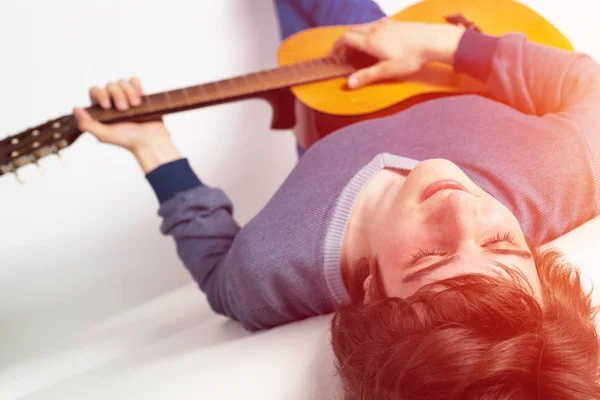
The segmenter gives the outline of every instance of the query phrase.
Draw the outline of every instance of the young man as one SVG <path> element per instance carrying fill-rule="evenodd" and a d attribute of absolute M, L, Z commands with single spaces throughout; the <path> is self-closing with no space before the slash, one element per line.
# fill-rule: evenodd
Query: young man
<path fill-rule="evenodd" d="M 538 254 L 537 246 L 555 238 L 598 214 L 600 199 L 600 116 L 593 111 L 600 105 L 600 66 L 587 56 L 531 44 L 522 35 L 488 36 L 449 25 L 392 22 L 378 15 L 378 9 L 371 1 L 278 1 L 279 13 L 297 11 L 293 29 L 282 19 L 283 35 L 314 25 L 363 22 L 347 15 L 364 15 L 361 10 L 369 10 L 376 21 L 358 25 L 340 39 L 333 50 L 342 54 L 351 51 L 365 52 L 381 61 L 348 77 L 352 89 L 383 79 L 399 78 L 432 61 L 443 62 L 486 83 L 496 101 L 474 95 L 458 96 L 424 102 L 390 117 L 359 123 L 331 134 L 310 149 L 261 212 L 241 229 L 232 218 L 232 204 L 222 191 L 202 184 L 176 149 L 162 123 L 102 125 L 80 109 L 74 110 L 81 129 L 95 135 L 99 140 L 132 150 L 161 202 L 162 232 L 174 236 L 180 257 L 215 311 L 240 321 L 249 330 L 263 329 L 316 315 L 337 311 L 332 323 L 333 347 L 349 394 L 359 398 L 483 398 L 598 398 L 598 344 L 589 296 L 581 292 L 578 273 L 561 264 L 554 253 Z M 139 105 L 142 92 L 137 79 L 91 89 L 92 102 L 122 110 Z"/>

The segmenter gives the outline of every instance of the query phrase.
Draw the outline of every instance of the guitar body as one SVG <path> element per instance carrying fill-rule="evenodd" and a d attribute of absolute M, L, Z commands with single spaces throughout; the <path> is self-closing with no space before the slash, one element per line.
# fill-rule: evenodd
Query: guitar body
<path fill-rule="evenodd" d="M 487 95 L 485 85 L 466 75 L 454 73 L 450 66 L 434 63 L 424 67 L 420 72 L 401 81 L 376 83 L 356 90 L 349 90 L 346 86 L 346 76 L 294 86 L 290 88 L 297 100 L 296 109 L 297 124 L 294 130 L 297 140 L 306 149 L 328 134 L 347 125 L 361 121 L 391 115 L 423 101 L 441 97 L 469 93 Z M 463 25 L 497 37 L 508 33 L 522 33 L 532 42 L 569 51 L 574 50 L 566 37 L 544 18 L 528 7 L 511 0 L 423 0 L 390 17 L 394 20 L 434 23 L 448 23 L 450 17 L 458 16 Z M 284 66 L 328 56 L 334 43 L 351 26 L 331 26 L 308 29 L 291 36 L 282 43 L 277 54 L 279 65 Z"/>

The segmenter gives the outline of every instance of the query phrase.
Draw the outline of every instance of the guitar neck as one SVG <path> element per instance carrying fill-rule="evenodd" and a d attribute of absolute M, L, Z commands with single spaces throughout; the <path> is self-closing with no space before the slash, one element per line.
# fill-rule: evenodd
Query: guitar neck
<path fill-rule="evenodd" d="M 115 109 L 104 110 L 96 105 L 87 109 L 94 118 L 102 122 L 109 123 L 157 118 L 165 114 L 197 108 L 254 97 L 261 97 L 266 93 L 283 88 L 347 75 L 356 70 L 355 66 L 342 62 L 338 59 L 331 57 L 327 57 L 239 76 L 232 78 L 194 86 L 143 96 L 141 105 L 126 111 L 119 111 Z"/>
<path fill-rule="evenodd" d="M 127 121 L 140 122 L 154 120 L 165 114 L 213 105 L 253 97 L 265 98 L 275 107 L 291 100 L 291 96 L 281 96 L 282 88 L 343 76 L 355 71 L 358 67 L 353 63 L 342 62 L 339 58 L 328 57 L 271 69 L 205 84 L 143 96 L 141 105 L 124 111 L 113 109 L 105 110 L 97 105 L 87 108 L 92 117 L 104 123 L 113 123 Z M 0 140 L 0 174 L 15 173 L 21 167 L 60 150 L 70 145 L 81 135 L 73 115 L 66 115 Z M 275 122 L 274 118 L 273 129 L 289 129 L 288 121 Z"/>

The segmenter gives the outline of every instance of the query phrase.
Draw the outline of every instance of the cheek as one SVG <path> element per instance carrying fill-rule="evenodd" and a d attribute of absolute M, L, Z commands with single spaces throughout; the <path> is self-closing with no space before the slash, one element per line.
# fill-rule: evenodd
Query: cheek
<path fill-rule="evenodd" d="M 509 231 L 518 237 L 522 236 L 521 228 L 515 217 L 510 211 L 510 210 L 494 198 L 490 197 L 490 201 L 486 203 L 488 220 L 495 230 L 504 231 Z"/>
<path fill-rule="evenodd" d="M 396 222 L 390 220 L 378 233 L 375 239 L 376 243 L 372 243 L 375 253 L 378 257 L 381 265 L 388 269 L 397 270 L 399 265 L 404 265 L 410 261 L 410 255 L 415 252 L 415 245 L 425 241 L 425 233 L 422 226 L 413 220 L 403 219 L 397 219 Z"/>

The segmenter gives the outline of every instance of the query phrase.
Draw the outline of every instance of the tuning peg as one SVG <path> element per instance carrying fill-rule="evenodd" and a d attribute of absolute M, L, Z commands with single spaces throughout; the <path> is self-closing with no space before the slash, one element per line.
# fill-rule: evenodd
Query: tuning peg
<path fill-rule="evenodd" d="M 17 170 L 16 170 L 13 172 L 17 180 L 20 184 L 24 184 L 25 182 L 19 175 Z"/>
<path fill-rule="evenodd" d="M 54 151 L 54 153 L 58 158 L 61 165 L 61 166 L 65 167 L 66 165 L 64 158 L 62 156 L 59 151 Z"/>
<path fill-rule="evenodd" d="M 45 175 L 43 170 L 37 161 L 37 160 L 34 162 L 37 168 L 38 172 L 41 177 L 45 177 L 43 176 Z"/>

